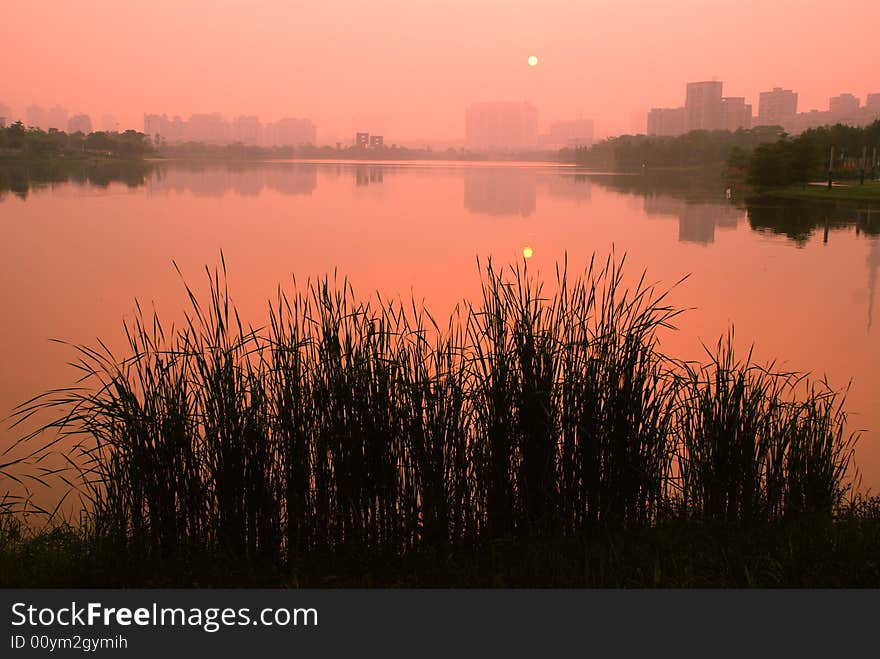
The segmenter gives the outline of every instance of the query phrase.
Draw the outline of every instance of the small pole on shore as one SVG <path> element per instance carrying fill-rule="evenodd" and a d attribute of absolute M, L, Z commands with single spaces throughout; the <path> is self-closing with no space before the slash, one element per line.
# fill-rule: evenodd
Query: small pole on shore
<path fill-rule="evenodd" d="M 867 146 L 863 144 L 863 149 L 861 161 L 860 180 L 860 185 L 864 184 L 865 177 L 865 173 L 867 162 Z"/>
<path fill-rule="evenodd" d="M 877 178 L 877 147 L 876 144 L 873 148 L 872 165 L 871 176 L 872 180 Z"/>
<path fill-rule="evenodd" d="M 834 151 L 834 145 L 831 145 L 830 150 L 829 164 L 828 171 L 828 179 L 827 186 L 829 190 L 832 189 L 833 179 L 833 173 Z"/>

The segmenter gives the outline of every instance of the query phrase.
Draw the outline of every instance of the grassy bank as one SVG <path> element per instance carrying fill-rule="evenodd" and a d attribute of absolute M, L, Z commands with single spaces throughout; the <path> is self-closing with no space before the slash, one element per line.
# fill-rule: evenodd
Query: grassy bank
<path fill-rule="evenodd" d="M 352 577 L 388 564 L 403 582 L 432 581 L 417 575 L 435 557 L 453 557 L 463 565 L 495 560 L 499 548 L 514 547 L 498 569 L 529 580 L 516 564 L 559 546 L 561 578 L 572 579 L 584 543 L 620 559 L 615 576 L 638 558 L 640 543 L 660 542 L 671 529 L 718 529 L 722 536 L 733 529 L 785 529 L 799 520 L 814 520 L 817 535 L 845 516 L 846 480 L 856 437 L 847 433 L 843 393 L 796 373 L 779 372 L 735 355 L 731 335 L 720 340 L 702 365 L 659 353 L 658 340 L 680 313 L 642 278 L 625 287 L 622 261 L 609 258 L 572 275 L 563 264 L 546 288 L 522 266 L 501 270 L 485 265 L 481 298 L 461 305 L 447 322 L 439 323 L 412 301 L 358 298 L 347 280 L 326 278 L 278 294 L 269 305 L 269 322 L 258 331 L 242 324 L 226 286 L 225 270 L 209 271 L 210 295 L 201 300 L 189 288 L 191 308 L 184 326 L 167 329 L 156 316 L 138 315 L 125 327 L 130 350 L 119 358 L 101 346 L 77 348 L 83 379 L 76 387 L 46 393 L 18 408 L 18 419 L 49 413 L 56 419 L 21 441 L 37 448 L 34 459 L 59 450 L 72 466 L 65 476 L 87 501 L 81 525 L 23 539 L 12 524 L 5 552 L 33 551 L 35 566 L 78 554 L 104 583 L 149 579 L 222 581 L 229 568 L 255 579 Z M 480 583 L 478 573 L 454 566 L 440 581 L 454 582 L 461 570 Z M 684 543 L 679 561 L 692 553 Z"/>
<path fill-rule="evenodd" d="M 846 180 L 836 181 L 834 186 L 829 190 L 826 185 L 809 185 L 805 186 L 795 185 L 777 188 L 770 188 L 759 192 L 761 196 L 784 199 L 830 200 L 837 201 L 870 202 L 880 203 L 880 181 L 867 181 L 861 186 L 857 180 Z"/>

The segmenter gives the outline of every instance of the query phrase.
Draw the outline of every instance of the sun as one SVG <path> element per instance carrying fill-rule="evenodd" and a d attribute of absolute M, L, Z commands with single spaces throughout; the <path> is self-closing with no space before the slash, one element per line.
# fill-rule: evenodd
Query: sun
<path fill-rule="evenodd" d="M 538 57 L 535 55 L 530 55 L 527 60 L 529 66 L 533 67 L 537 65 L 538 63 Z"/>
<path fill-rule="evenodd" d="M 522 252 L 523 256 L 525 259 L 529 259 L 533 257 L 534 252 L 533 248 L 531 246 L 527 246 L 523 248 Z"/>

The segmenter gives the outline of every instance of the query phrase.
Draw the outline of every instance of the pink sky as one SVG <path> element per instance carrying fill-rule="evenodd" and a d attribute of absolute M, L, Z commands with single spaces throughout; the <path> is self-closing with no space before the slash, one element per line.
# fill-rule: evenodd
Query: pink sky
<path fill-rule="evenodd" d="M 799 92 L 799 110 L 826 109 L 829 96 L 846 91 L 861 97 L 879 90 L 877 26 L 880 22 L 880 1 L 852 0 L 842 3 L 771 0 L 656 1 L 608 0 L 479 1 L 429 2 L 422 0 L 287 2 L 279 0 L 188 0 L 40 2 L 5 3 L 0 22 L 0 100 L 20 116 L 31 102 L 90 114 L 96 123 L 105 112 L 115 114 L 122 126 L 142 129 L 143 111 L 173 114 L 219 111 L 229 116 L 257 113 L 266 122 L 285 116 L 308 116 L 317 123 L 319 138 L 346 137 L 355 130 L 385 133 L 386 141 L 457 140 L 464 136 L 464 109 L 469 102 L 485 100 L 532 100 L 538 108 L 542 128 L 553 120 L 581 116 L 595 119 L 597 136 L 644 130 L 644 114 L 650 107 L 682 105 L 686 80 L 723 79 L 725 96 L 745 96 L 757 112 L 758 92 L 778 85 Z M 526 66 L 530 53 L 541 58 L 536 68 Z"/>

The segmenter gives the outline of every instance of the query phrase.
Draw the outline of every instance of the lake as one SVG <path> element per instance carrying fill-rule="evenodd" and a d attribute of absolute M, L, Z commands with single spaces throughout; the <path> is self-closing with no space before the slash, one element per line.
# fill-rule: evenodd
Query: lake
<path fill-rule="evenodd" d="M 778 369 L 807 370 L 841 388 L 852 382 L 848 400 L 851 428 L 864 430 L 856 455 L 864 490 L 880 487 L 880 293 L 876 293 L 880 255 L 880 210 L 848 205 L 726 199 L 723 183 L 680 176 L 595 174 L 562 165 L 523 163 L 431 163 L 275 162 L 270 163 L 160 163 L 114 167 L 8 169 L 0 173 L 0 308 L 4 313 L 0 358 L 0 418 L 12 412 L 15 405 L 45 389 L 73 384 L 72 349 L 49 339 L 94 345 L 98 337 L 114 348 L 123 346 L 122 321 L 132 316 L 136 299 L 147 309 L 155 307 L 164 320 L 180 322 L 188 301 L 175 262 L 186 281 L 203 290 L 204 268 L 219 265 L 221 250 L 228 268 L 231 293 L 244 319 L 258 326 L 266 320 L 267 300 L 282 286 L 335 271 L 347 277 L 364 297 L 380 292 L 423 300 L 436 316 L 446 316 L 459 300 L 479 294 L 478 258 L 511 264 L 528 256 L 529 271 L 551 275 L 566 256 L 570 270 L 583 270 L 592 255 L 625 254 L 631 280 L 646 271 L 648 280 L 665 289 L 687 276 L 669 295 L 675 305 L 688 308 L 675 331 L 662 335 L 664 351 L 681 358 L 699 358 L 733 325 L 738 347 L 754 346 L 757 361 L 775 360 Z M 21 433 L 5 424 L 0 439 L 6 447 Z"/>

